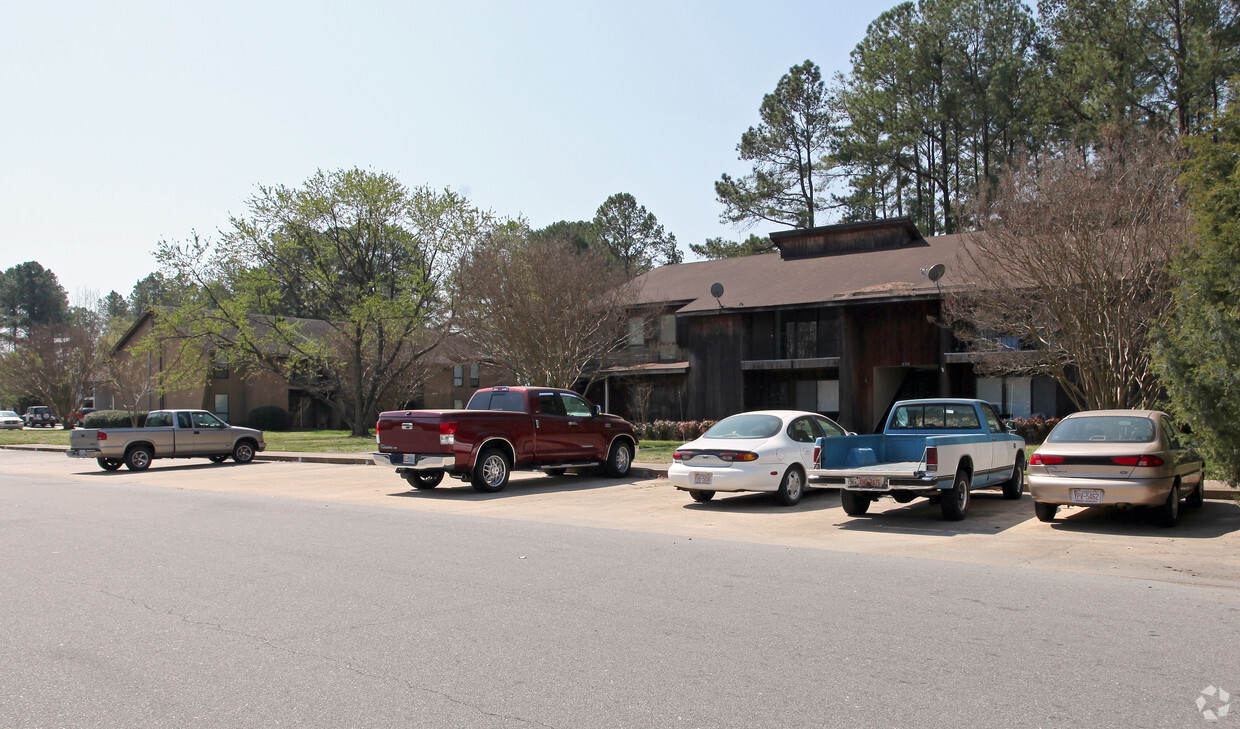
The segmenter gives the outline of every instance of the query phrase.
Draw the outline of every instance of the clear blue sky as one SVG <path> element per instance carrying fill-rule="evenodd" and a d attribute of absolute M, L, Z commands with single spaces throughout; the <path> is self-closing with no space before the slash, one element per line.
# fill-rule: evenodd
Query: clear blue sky
<path fill-rule="evenodd" d="M 848 70 L 848 54 L 888 2 L 594 2 L 342 2 L 235 0 L 194 3 L 135 0 L 44 2 L 2 1 L 4 23 L 0 24 L 0 96 L 0 270 L 31 259 L 54 271 L 72 299 L 84 293 L 130 292 L 135 282 L 158 267 L 152 253 L 160 239 L 185 240 L 193 231 L 212 236 L 244 207 L 256 184 L 298 185 L 316 170 L 358 166 L 392 173 L 408 186 L 452 187 L 500 216 L 524 215 L 536 228 L 558 220 L 587 220 L 610 194 L 629 191 L 678 237 L 681 247 L 713 237 L 742 238 L 749 233 L 721 224 L 712 185 L 722 172 L 745 173 L 734 149 L 743 131 L 757 122 L 758 104 L 790 67 L 810 58 L 829 76 Z"/>

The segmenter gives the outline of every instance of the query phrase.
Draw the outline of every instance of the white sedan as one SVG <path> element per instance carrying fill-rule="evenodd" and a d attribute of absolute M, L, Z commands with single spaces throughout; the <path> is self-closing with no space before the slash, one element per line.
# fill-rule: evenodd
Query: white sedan
<path fill-rule="evenodd" d="M 676 488 L 687 491 L 695 501 L 706 502 L 713 498 L 716 492 L 773 492 L 781 505 L 791 506 L 798 503 L 807 487 L 807 473 L 816 463 L 816 442 L 818 438 L 845 435 L 846 431 L 832 420 L 816 413 L 784 410 L 766 410 L 741 413 L 724 418 L 697 439 L 682 446 L 674 452 L 668 478 Z"/>
<path fill-rule="evenodd" d="M 14 429 L 18 430 L 22 429 L 24 422 L 20 416 L 15 411 L 0 411 L 0 429 Z"/>

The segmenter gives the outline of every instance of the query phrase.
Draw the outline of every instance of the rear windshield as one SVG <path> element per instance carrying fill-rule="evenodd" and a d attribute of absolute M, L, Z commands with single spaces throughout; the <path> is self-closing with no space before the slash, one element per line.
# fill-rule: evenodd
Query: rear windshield
<path fill-rule="evenodd" d="M 524 398 L 522 392 L 506 391 L 478 391 L 470 400 L 466 409 L 473 410 L 497 410 L 515 412 L 524 412 Z"/>
<path fill-rule="evenodd" d="M 763 414 L 741 414 L 728 417 L 720 421 L 704 433 L 702 437 L 725 439 L 763 439 L 772 437 L 782 429 L 782 422 L 779 417 Z"/>
<path fill-rule="evenodd" d="M 907 429 L 912 430 L 935 429 L 980 429 L 980 424 L 975 410 L 971 405 L 944 403 L 905 405 L 896 408 L 890 422 L 890 429 Z"/>
<path fill-rule="evenodd" d="M 1088 416 L 1082 417 L 1068 418 L 1060 422 L 1048 436 L 1047 441 L 1062 443 L 1091 442 L 1148 443 L 1154 441 L 1156 433 L 1154 422 L 1150 418 L 1130 416 Z"/>

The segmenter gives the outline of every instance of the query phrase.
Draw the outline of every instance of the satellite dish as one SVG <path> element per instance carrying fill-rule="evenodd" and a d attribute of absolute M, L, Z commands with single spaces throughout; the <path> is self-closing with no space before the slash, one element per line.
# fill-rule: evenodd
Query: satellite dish
<path fill-rule="evenodd" d="M 714 298 L 719 299 L 724 293 L 724 286 L 720 283 L 716 282 L 711 285 L 710 292 Z"/>
<path fill-rule="evenodd" d="M 921 274 L 927 278 L 932 282 L 936 282 L 945 274 L 945 265 L 941 263 L 937 263 L 929 268 L 924 268 L 920 269 Z"/>

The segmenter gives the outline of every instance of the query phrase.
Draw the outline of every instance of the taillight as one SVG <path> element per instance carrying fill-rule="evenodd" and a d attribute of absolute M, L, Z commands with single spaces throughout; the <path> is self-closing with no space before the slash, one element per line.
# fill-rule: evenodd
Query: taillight
<path fill-rule="evenodd" d="M 679 450 L 675 450 L 672 455 L 673 460 L 677 461 L 681 461 L 686 454 L 682 453 L 683 452 Z"/>
<path fill-rule="evenodd" d="M 815 445 L 813 452 L 813 463 L 817 466 L 820 462 L 821 446 Z"/>
<path fill-rule="evenodd" d="M 394 421 L 385 419 L 379 419 L 376 424 L 376 432 L 390 429 L 394 426 Z"/>
<path fill-rule="evenodd" d="M 103 441 L 108 439 L 107 433 L 100 430 L 97 434 L 97 440 Z"/>
<path fill-rule="evenodd" d="M 938 463 L 937 452 L 937 447 L 933 446 L 930 446 L 925 448 L 925 460 L 927 468 L 927 471 L 936 471 Z"/>
<path fill-rule="evenodd" d="M 455 434 L 459 427 L 459 422 L 446 421 L 440 423 L 439 429 L 440 435 L 440 445 L 455 445 Z"/>
<path fill-rule="evenodd" d="M 1049 465 L 1055 465 L 1064 463 L 1065 458 L 1061 456 L 1051 455 L 1045 455 L 1038 453 L 1034 453 L 1030 459 L 1029 464 L 1038 466 Z"/>
<path fill-rule="evenodd" d="M 744 451 L 730 452 L 732 451 L 726 451 L 718 454 L 718 458 L 725 462 L 750 462 L 755 461 L 759 458 L 756 453 Z"/>
<path fill-rule="evenodd" d="M 1111 460 L 1116 464 L 1124 466 L 1147 467 L 1159 467 L 1164 465 L 1165 461 L 1160 457 L 1156 455 L 1143 455 L 1139 456 L 1130 456 L 1116 457 Z"/>

